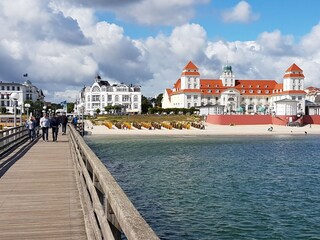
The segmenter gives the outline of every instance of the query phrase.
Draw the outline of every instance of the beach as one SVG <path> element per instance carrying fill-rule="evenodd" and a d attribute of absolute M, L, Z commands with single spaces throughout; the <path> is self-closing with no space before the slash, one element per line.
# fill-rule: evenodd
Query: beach
<path fill-rule="evenodd" d="M 90 135 L 232 135 L 297 135 L 306 135 L 311 134 L 316 135 L 320 135 L 320 125 L 308 125 L 301 127 L 295 127 L 276 125 L 237 125 L 233 126 L 225 125 L 221 125 L 205 124 L 205 129 L 201 130 L 196 128 L 184 129 L 181 130 L 177 129 L 171 129 L 171 130 L 163 128 L 161 130 L 157 129 L 153 130 L 145 129 L 117 129 L 114 127 L 110 129 L 103 125 L 92 125 L 91 122 L 87 123 L 86 121 L 85 127 L 85 131 Z M 271 131 L 267 131 L 271 127 L 274 129 Z"/>

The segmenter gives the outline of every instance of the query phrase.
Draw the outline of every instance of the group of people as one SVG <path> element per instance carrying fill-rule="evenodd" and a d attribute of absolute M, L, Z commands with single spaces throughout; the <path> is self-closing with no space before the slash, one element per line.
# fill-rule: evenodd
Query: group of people
<path fill-rule="evenodd" d="M 42 137 L 43 141 L 48 141 L 49 129 L 50 127 L 52 130 L 52 134 L 53 142 L 56 142 L 58 137 L 59 127 L 62 126 L 62 135 L 66 135 L 66 127 L 68 122 L 68 118 L 64 112 L 61 116 L 54 115 L 50 116 L 46 113 L 44 113 L 42 117 L 38 120 L 35 117 L 31 116 L 30 117 L 26 122 L 26 126 L 29 131 L 29 137 L 30 141 L 33 141 L 38 134 L 38 128 L 41 128 L 42 132 Z"/>

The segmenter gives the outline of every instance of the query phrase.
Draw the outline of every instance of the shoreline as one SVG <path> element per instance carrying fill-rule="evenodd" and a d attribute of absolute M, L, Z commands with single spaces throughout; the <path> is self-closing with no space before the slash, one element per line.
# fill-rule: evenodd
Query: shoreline
<path fill-rule="evenodd" d="M 205 124 L 206 128 L 202 130 L 194 128 L 181 130 L 177 129 L 167 130 L 169 129 L 158 129 L 154 130 L 142 129 L 109 129 L 102 125 L 98 125 L 86 124 L 85 129 L 89 134 L 88 135 L 96 136 L 97 135 L 136 135 L 140 136 L 145 135 L 145 136 L 150 135 L 165 135 L 169 136 L 180 135 L 201 135 L 230 136 L 254 136 L 254 135 L 258 136 L 287 135 L 320 135 L 320 125 L 312 125 L 308 125 L 301 127 L 293 127 L 277 125 L 237 125 L 235 126 L 223 125 Z M 268 131 L 268 128 L 272 126 L 274 131 Z"/>

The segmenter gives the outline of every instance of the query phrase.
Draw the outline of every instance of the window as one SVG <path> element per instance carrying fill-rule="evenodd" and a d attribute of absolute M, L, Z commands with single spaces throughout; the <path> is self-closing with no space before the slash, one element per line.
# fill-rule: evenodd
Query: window
<path fill-rule="evenodd" d="M 260 88 L 260 85 L 257 85 L 257 88 Z"/>
<path fill-rule="evenodd" d="M 134 103 L 133 107 L 134 109 L 138 109 L 138 103 Z"/>
<path fill-rule="evenodd" d="M 267 90 L 264 92 L 268 94 L 269 92 L 269 90 Z"/>
<path fill-rule="evenodd" d="M 107 101 L 109 102 L 112 101 L 112 95 L 108 95 Z"/>
<path fill-rule="evenodd" d="M 100 101 L 100 95 L 92 95 L 92 102 Z"/>
<path fill-rule="evenodd" d="M 118 102 L 119 100 L 119 96 L 117 95 L 115 95 L 115 102 Z"/>
<path fill-rule="evenodd" d="M 292 96 L 292 100 L 295 100 L 297 98 L 294 96 Z"/>
<path fill-rule="evenodd" d="M 252 85 L 249 85 L 249 88 L 252 88 Z"/>
<path fill-rule="evenodd" d="M 123 95 L 122 98 L 123 103 L 124 102 L 128 102 L 130 98 L 130 96 L 128 95 Z"/>
<path fill-rule="evenodd" d="M 187 95 L 187 99 L 191 99 L 191 95 Z"/>
<path fill-rule="evenodd" d="M 244 85 L 240 86 L 243 88 L 244 88 Z"/>
<path fill-rule="evenodd" d="M 194 100 L 198 100 L 198 95 L 194 95 Z"/>
<path fill-rule="evenodd" d="M 138 102 L 138 96 L 136 95 L 134 95 L 134 102 Z"/>
<path fill-rule="evenodd" d="M 245 93 L 246 91 L 247 90 L 242 90 L 242 93 Z"/>
<path fill-rule="evenodd" d="M 302 100 L 302 96 L 298 96 L 298 100 Z"/>
<path fill-rule="evenodd" d="M 260 94 L 261 92 L 261 90 L 258 90 L 257 93 Z"/>
<path fill-rule="evenodd" d="M 7 90 L 10 90 L 10 86 L 7 86 Z"/>
<path fill-rule="evenodd" d="M 188 89 L 192 88 L 191 87 L 191 84 L 188 84 Z"/>
<path fill-rule="evenodd" d="M 102 102 L 106 101 L 105 100 L 105 96 L 103 94 L 102 96 Z"/>
<path fill-rule="evenodd" d="M 5 87 L 3 86 L 1 86 L 1 90 L 5 90 Z"/>
<path fill-rule="evenodd" d="M 15 86 L 12 86 L 12 90 L 15 91 Z"/>
<path fill-rule="evenodd" d="M 219 93 L 219 90 L 217 88 L 216 93 Z"/>
<path fill-rule="evenodd" d="M 268 88 L 268 85 L 265 85 L 265 88 Z"/>
<path fill-rule="evenodd" d="M 249 90 L 250 94 L 251 93 L 255 92 L 253 90 Z"/>
<path fill-rule="evenodd" d="M 94 86 L 92 90 L 92 92 L 100 92 L 100 88 L 98 86 Z"/>
<path fill-rule="evenodd" d="M 207 92 L 210 93 L 213 91 L 209 89 Z"/>
<path fill-rule="evenodd" d="M 197 88 L 197 86 L 198 85 L 194 84 L 194 88 Z"/>
<path fill-rule="evenodd" d="M 18 85 L 17 87 L 17 91 L 20 91 L 20 87 Z"/>

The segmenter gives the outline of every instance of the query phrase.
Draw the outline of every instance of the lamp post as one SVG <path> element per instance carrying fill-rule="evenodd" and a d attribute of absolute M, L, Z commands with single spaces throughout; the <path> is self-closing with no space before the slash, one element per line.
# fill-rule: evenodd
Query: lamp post
<path fill-rule="evenodd" d="M 10 98 L 12 100 L 13 104 L 14 120 L 14 127 L 16 127 L 16 102 L 19 98 L 19 95 L 16 93 L 11 93 Z"/>
<path fill-rule="evenodd" d="M 29 119 L 29 108 L 32 106 L 28 103 L 25 103 L 24 107 L 26 108 L 27 112 L 27 119 Z"/>
<path fill-rule="evenodd" d="M 82 124 L 81 135 L 84 136 L 84 107 L 85 107 L 84 103 L 82 103 L 79 105 L 80 109 Z"/>
<path fill-rule="evenodd" d="M 18 102 L 18 106 L 20 106 L 20 107 L 19 111 L 20 109 L 19 113 L 20 117 L 19 126 L 22 126 L 22 110 L 23 102 Z"/>

